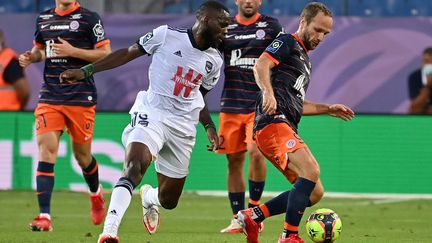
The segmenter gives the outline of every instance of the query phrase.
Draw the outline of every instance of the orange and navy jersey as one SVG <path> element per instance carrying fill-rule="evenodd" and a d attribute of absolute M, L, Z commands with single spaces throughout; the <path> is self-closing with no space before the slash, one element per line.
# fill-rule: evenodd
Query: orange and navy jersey
<path fill-rule="evenodd" d="M 271 123 L 286 122 L 296 131 L 302 115 L 304 98 L 310 81 L 311 65 L 307 50 L 303 43 L 296 35 L 287 34 L 283 34 L 279 36 L 268 46 L 263 54 L 272 60 L 276 65 L 272 70 L 271 82 L 277 102 L 277 109 L 275 115 L 269 115 L 263 112 L 262 107 L 262 96 L 259 94 L 256 107 L 256 115 L 254 123 L 254 131 L 259 130 Z"/>
<path fill-rule="evenodd" d="M 58 38 L 64 39 L 73 46 L 82 49 L 94 49 L 109 43 L 105 36 L 103 24 L 98 14 L 81 7 L 77 1 L 74 7 L 68 11 L 61 11 L 54 8 L 41 13 L 37 18 L 34 44 L 39 47 L 45 49 L 46 57 L 44 72 L 44 80 L 40 92 L 39 103 L 70 105 L 91 106 L 96 104 L 97 96 L 93 77 L 74 83 L 60 83 L 59 76 L 62 72 L 68 69 L 76 69 L 88 64 L 89 62 L 76 58 L 56 56 L 52 49 L 52 44 L 60 42 Z"/>
<path fill-rule="evenodd" d="M 252 69 L 259 57 L 265 49 L 271 42 L 282 30 L 282 28 L 277 19 L 265 15 L 257 14 L 257 16 L 251 20 L 246 22 L 241 20 L 238 14 L 233 20 L 233 24 L 228 26 L 227 31 L 222 47 L 224 54 L 225 67 L 224 71 L 225 75 L 225 79 L 221 102 L 221 111 L 228 113 L 249 113 L 254 112 L 256 100 L 259 90 L 254 78 Z"/>

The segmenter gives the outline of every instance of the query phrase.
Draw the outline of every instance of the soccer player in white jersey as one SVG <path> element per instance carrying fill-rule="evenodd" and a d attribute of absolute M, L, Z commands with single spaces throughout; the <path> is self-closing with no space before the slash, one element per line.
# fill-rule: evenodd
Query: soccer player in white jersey
<path fill-rule="evenodd" d="M 221 55 L 216 49 L 223 39 L 230 20 L 228 9 L 222 4 L 216 1 L 207 1 L 200 6 L 196 13 L 196 21 L 192 28 L 185 30 L 161 26 L 146 34 L 130 47 L 121 49 L 96 62 L 79 69 L 68 70 L 59 75 L 63 82 L 73 82 L 84 78 L 97 72 L 117 67 L 146 54 L 154 56 L 149 68 L 149 76 L 150 84 L 148 90 L 139 92 L 130 113 L 132 118 L 130 124 L 123 130 L 122 141 L 126 149 L 126 156 L 123 175 L 114 187 L 103 231 L 97 242 L 120 242 L 117 234 L 120 223 L 124 214 L 130 203 L 133 190 L 141 181 L 151 161 L 155 158 L 155 166 L 158 178 L 158 189 L 145 184 L 140 188 L 143 210 L 143 223 L 150 234 L 155 233 L 159 225 L 159 214 L 158 207 L 172 209 L 176 207 L 182 191 L 188 171 L 190 156 L 195 142 L 196 128 L 198 121 L 203 124 L 213 148 L 217 149 L 219 143 L 216 130 L 203 98 L 207 92 L 213 88 L 218 80 L 223 62 Z"/>

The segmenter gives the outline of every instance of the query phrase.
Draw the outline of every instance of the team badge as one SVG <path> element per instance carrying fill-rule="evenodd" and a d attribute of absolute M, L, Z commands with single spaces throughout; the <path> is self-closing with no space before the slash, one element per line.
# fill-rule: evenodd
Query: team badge
<path fill-rule="evenodd" d="M 71 22 L 69 26 L 70 30 L 77 30 L 79 27 L 79 22 L 75 20 Z"/>
<path fill-rule="evenodd" d="M 289 148 L 290 149 L 295 147 L 296 143 L 297 142 L 293 139 L 290 139 L 286 144 L 287 148 Z"/>
<path fill-rule="evenodd" d="M 206 61 L 205 69 L 207 73 L 210 73 L 213 67 L 213 65 L 210 61 Z"/>
<path fill-rule="evenodd" d="M 265 39 L 266 32 L 264 30 L 260 29 L 256 31 L 256 38 L 259 40 Z"/>
<path fill-rule="evenodd" d="M 276 39 L 277 40 L 275 40 L 266 48 L 266 52 L 267 51 L 271 53 L 276 53 L 282 45 L 284 43 L 281 41 Z"/>

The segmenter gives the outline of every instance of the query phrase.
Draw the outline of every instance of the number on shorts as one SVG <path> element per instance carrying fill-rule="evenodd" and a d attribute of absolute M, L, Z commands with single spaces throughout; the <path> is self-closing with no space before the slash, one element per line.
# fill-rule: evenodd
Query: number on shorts
<path fill-rule="evenodd" d="M 149 123 L 148 119 L 148 115 L 143 113 L 134 112 L 134 115 L 132 119 L 131 118 L 131 123 L 130 123 L 132 127 L 134 127 L 138 124 L 144 127 L 147 127 Z"/>

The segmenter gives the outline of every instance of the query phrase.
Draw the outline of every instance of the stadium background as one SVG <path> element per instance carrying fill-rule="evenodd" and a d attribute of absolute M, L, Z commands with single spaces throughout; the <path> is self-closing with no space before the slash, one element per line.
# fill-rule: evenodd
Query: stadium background
<path fill-rule="evenodd" d="M 408 116 L 407 74 L 420 66 L 420 56 L 423 49 L 432 44 L 432 2 L 427 0 L 328 0 L 324 1 L 335 11 L 336 21 L 334 30 L 325 43 L 312 53 L 313 73 L 308 99 L 327 103 L 340 102 L 349 105 L 360 114 L 354 121 L 346 123 L 327 117 L 305 117 L 300 127 L 300 133 L 315 153 L 322 168 L 323 179 L 327 191 L 339 193 L 370 193 L 388 196 L 395 194 L 399 196 L 432 197 L 432 178 L 429 174 L 432 168 L 432 118 L 427 116 Z M 105 188 L 110 188 L 120 175 L 124 154 L 120 139 L 121 131 L 129 119 L 127 112 L 139 90 L 148 87 L 147 69 L 150 58 L 142 58 L 123 67 L 96 75 L 99 99 L 93 150 L 101 164 L 100 172 Z M 201 1 L 190 0 L 166 1 L 127 0 L 93 1 L 80 1 L 82 5 L 100 13 L 104 21 L 105 29 L 114 50 L 132 44 L 137 38 L 153 28 L 163 24 L 181 27 L 190 27 L 194 20 L 193 11 Z M 36 64 L 25 70 L 33 90 L 31 100 L 25 112 L 0 112 L 0 189 L 34 189 L 34 173 L 37 162 L 37 150 L 33 128 L 33 117 L 31 111 L 35 108 L 44 65 Z M 31 48 L 37 12 L 53 5 L 54 0 L 0 0 L 0 27 L 5 33 L 9 46 L 20 53 Z M 206 139 L 203 129 L 199 128 L 198 138 L 191 162 L 191 173 L 185 188 L 191 191 L 225 191 L 226 164 L 225 156 L 205 152 Z M 78 165 L 74 162 L 67 136 L 63 136 L 56 168 L 56 189 L 80 190 L 85 188 Z M 295 31 L 299 13 L 307 0 L 269 0 L 264 2 L 262 12 L 277 16 L 287 32 Z M 286 184 L 280 175 L 271 167 L 266 187 L 267 192 L 285 190 Z M 216 89 L 210 93 L 209 104 L 216 121 L 219 108 L 219 98 L 223 82 L 223 76 Z M 144 180 L 155 184 L 155 173 L 148 173 Z M 229 7 L 236 12 L 231 0 L 226 0 Z"/>

